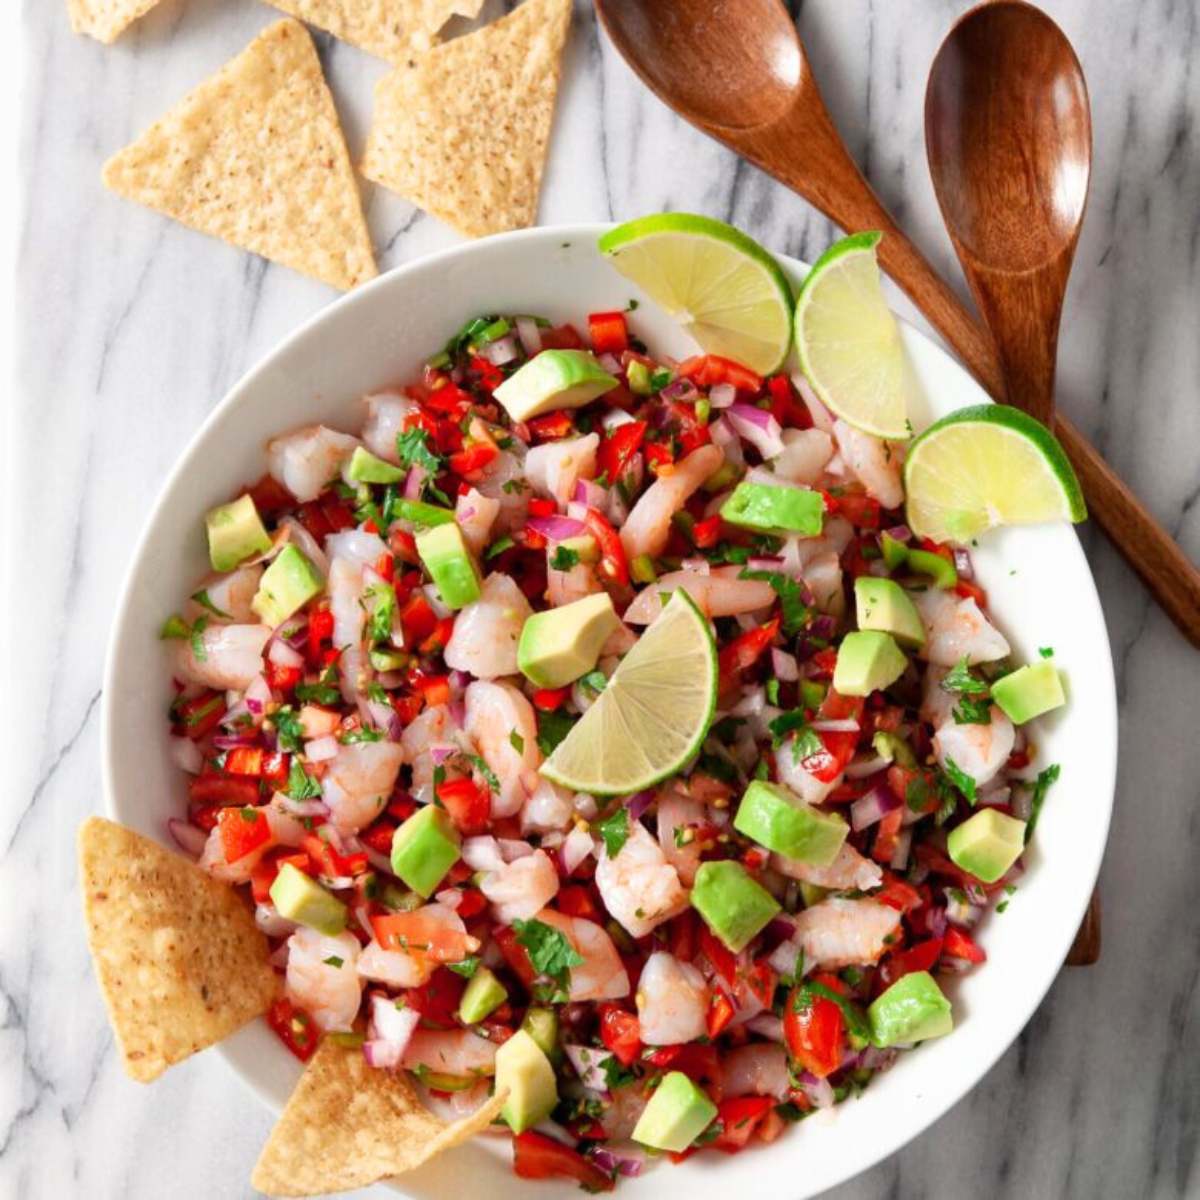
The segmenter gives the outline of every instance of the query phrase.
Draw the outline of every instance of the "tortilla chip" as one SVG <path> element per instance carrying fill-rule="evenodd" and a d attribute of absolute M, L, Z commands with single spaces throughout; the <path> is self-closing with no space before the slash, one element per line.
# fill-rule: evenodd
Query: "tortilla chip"
<path fill-rule="evenodd" d="M 515 11 L 482 29 L 434 48 L 409 67 L 397 69 L 377 84 L 375 112 L 361 168 L 366 177 L 393 190 L 468 236 L 479 236 L 534 224 L 560 75 L 561 60 L 571 18 L 571 0 L 526 0 Z"/>
<path fill-rule="evenodd" d="M 268 961 L 269 949 L 249 910 L 229 885 L 216 880 L 187 859 L 130 830 L 99 817 L 89 818 L 78 831 L 78 853 L 87 935 L 94 966 L 127 1074 L 147 1083 L 171 1065 L 219 1041 L 268 1008 L 277 993 L 277 978 Z"/>
<path fill-rule="evenodd" d="M 103 43 L 110 44 L 131 24 L 158 4 L 160 0 L 68 0 L 68 11 L 72 29 L 76 33 L 89 35 Z"/>
<path fill-rule="evenodd" d="M 429 48 L 437 39 L 437 34 L 454 14 L 469 19 L 477 17 L 483 0 L 265 0 L 270 4 L 374 55 L 398 65 L 407 64 L 414 52 Z"/>
<path fill-rule="evenodd" d="M 308 1064 L 262 1152 L 251 1176 L 252 1186 L 270 1196 L 307 1196 L 358 1188 L 413 1169 L 485 1128 L 496 1118 L 508 1093 L 493 1096 L 473 1114 L 447 1125 L 425 1110 L 406 1074 L 368 1067 L 361 1048 L 345 1047 L 325 1038 Z"/>
<path fill-rule="evenodd" d="M 352 287 L 377 273 L 360 197 L 337 115 L 308 31 L 298 23 L 287 18 L 266 29 L 243 52 L 202 84 L 133 143 L 106 162 L 102 178 L 109 188 L 192 227 L 341 288 Z"/>

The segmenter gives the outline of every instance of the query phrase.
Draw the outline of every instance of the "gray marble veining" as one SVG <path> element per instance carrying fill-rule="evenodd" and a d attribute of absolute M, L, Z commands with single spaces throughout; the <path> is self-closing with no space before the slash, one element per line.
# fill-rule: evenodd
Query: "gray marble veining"
<path fill-rule="evenodd" d="M 210 241 L 106 194 L 97 181 L 100 163 L 276 16 L 250 0 L 168 0 L 111 49 L 70 35 L 62 0 L 24 0 L 24 53 L 27 69 L 20 176 L 28 211 L 19 235 L 19 388 L 12 400 L 21 513 L 6 552 L 20 569 L 20 635 L 6 687 L 16 697 L 0 833 L 0 1194 L 16 1198 L 241 1196 L 271 1117 L 207 1054 L 142 1090 L 122 1076 L 85 956 L 74 873 L 73 830 L 98 806 L 98 709 L 109 616 L 144 513 L 177 454 L 222 393 L 278 339 L 333 298 L 322 286 Z M 1097 968 L 1063 973 L 1025 1033 L 970 1096 L 902 1153 L 830 1194 L 830 1199 L 1161 1200 L 1200 1196 L 1200 992 L 1200 738 L 1196 738 L 1200 664 L 1096 531 L 1084 534 L 1112 635 L 1121 704 L 1119 797 L 1102 881 L 1106 948 Z M 1200 550 L 1200 8 L 1194 0 L 1045 0 L 1077 48 L 1091 85 L 1097 148 L 1091 202 L 1072 282 L 1061 346 L 1060 401 L 1195 557 Z M 643 89 L 599 35 L 589 5 L 578 5 L 540 215 L 543 223 L 622 217 L 675 206 L 737 221 L 771 247 L 811 259 L 833 235 L 828 223 L 794 196 L 676 119 Z M 799 22 L 834 115 L 880 194 L 945 272 L 954 267 L 924 166 L 921 107 L 928 62 L 965 0 L 807 0 Z M 385 268 L 452 242 L 456 235 L 392 195 L 368 191 L 369 216 Z M 321 38 L 321 51 L 353 148 L 361 146 L 372 84 L 385 68 L 352 48 Z"/>

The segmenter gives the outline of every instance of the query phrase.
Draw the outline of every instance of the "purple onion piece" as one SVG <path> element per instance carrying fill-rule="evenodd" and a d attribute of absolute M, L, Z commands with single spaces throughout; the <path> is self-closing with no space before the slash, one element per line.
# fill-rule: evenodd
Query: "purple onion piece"
<path fill-rule="evenodd" d="M 654 799 L 655 794 L 653 790 L 645 790 L 626 798 L 625 802 L 632 820 L 639 820 Z"/>
<path fill-rule="evenodd" d="M 906 543 L 911 539 L 912 535 L 911 531 L 907 525 L 900 524 L 883 531 L 889 537 L 896 541 Z"/>
<path fill-rule="evenodd" d="M 678 378 L 662 389 L 661 396 L 666 400 L 690 403 L 695 401 L 699 396 L 698 388 L 687 378 Z"/>
<path fill-rule="evenodd" d="M 585 527 L 582 521 L 566 516 L 553 515 L 543 517 L 535 516 L 529 518 L 526 526 L 552 541 L 561 541 L 582 535 L 585 531 Z"/>
<path fill-rule="evenodd" d="M 884 816 L 900 807 L 902 802 L 886 785 L 880 784 L 853 803 L 850 808 L 851 826 L 855 832 L 865 829 L 881 820 Z"/>

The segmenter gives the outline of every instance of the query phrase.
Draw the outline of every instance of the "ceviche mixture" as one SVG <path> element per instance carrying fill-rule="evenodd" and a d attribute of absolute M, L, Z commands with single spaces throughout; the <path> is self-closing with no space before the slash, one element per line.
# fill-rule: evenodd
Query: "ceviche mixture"
<path fill-rule="evenodd" d="M 737 1152 L 862 1089 L 902 1051 L 953 1028 L 945 977 L 986 962 L 974 930 L 987 909 L 1005 907 L 1055 767 L 1038 770 L 1022 723 L 1062 701 L 1051 657 L 1016 669 L 964 548 L 917 539 L 905 524 L 901 447 L 836 420 L 806 387 L 709 354 L 675 363 L 639 341 L 626 311 L 591 314 L 586 334 L 536 317 L 489 313 L 470 320 L 415 380 L 365 397 L 356 435 L 318 425 L 287 432 L 268 443 L 264 477 L 206 519 L 213 571 L 167 623 L 176 693 L 170 712 L 172 752 L 190 777 L 187 812 L 171 823 L 175 839 L 215 876 L 247 888 L 286 985 L 269 1021 L 290 1051 L 306 1061 L 322 1036 L 360 1045 L 371 1067 L 410 1071 L 430 1096 L 461 1114 L 503 1086 L 519 1175 L 570 1177 L 597 1191 L 642 1170 L 646 1151 L 678 1159 L 703 1151 Z M 673 651 L 700 665 L 668 686 Z M 610 688 L 612 705 L 584 729 Z"/>

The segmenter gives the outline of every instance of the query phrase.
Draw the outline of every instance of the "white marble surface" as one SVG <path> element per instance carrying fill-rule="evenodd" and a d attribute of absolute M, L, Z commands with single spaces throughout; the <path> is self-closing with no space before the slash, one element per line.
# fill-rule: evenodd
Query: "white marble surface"
<path fill-rule="evenodd" d="M 110 614 L 142 517 L 173 460 L 222 393 L 277 340 L 333 297 L 324 287 L 212 242 L 104 193 L 97 178 L 101 161 L 275 17 L 251 0 L 168 0 L 112 49 L 70 35 L 62 0 L 24 0 L 26 82 L 19 181 L 27 207 L 18 231 L 18 385 L 9 394 L 10 536 L 4 548 L 15 606 L 5 680 L 7 780 L 0 819 L 0 1196 L 200 1197 L 241 1195 L 271 1120 L 214 1055 L 202 1055 L 145 1090 L 121 1075 L 85 956 L 74 871 L 73 833 L 81 817 L 99 808 L 97 703 Z M 901 1154 L 828 1195 L 836 1200 L 1173 1198 L 1200 1195 L 1200 996 L 1199 654 L 1188 648 L 1097 533 L 1085 533 L 1112 636 L 1122 714 L 1117 814 L 1102 878 L 1106 942 L 1100 966 L 1064 972 L 1028 1029 L 971 1096 Z M 1062 345 L 1060 401 L 1195 556 L 1200 555 L 1200 38 L 1197 0 L 1046 0 L 1076 46 L 1091 83 L 1097 149 L 1091 204 L 1073 278 Z M 800 200 L 677 120 L 637 84 L 579 5 L 540 216 L 543 222 L 629 217 L 669 206 L 731 218 L 773 248 L 812 258 L 832 236 L 828 224 Z M 945 271 L 953 264 L 924 167 L 921 114 L 925 74 L 937 44 L 964 0 L 807 0 L 799 24 L 837 120 L 885 201 Z M 385 268 L 455 240 L 439 223 L 378 191 L 367 197 Z M 353 146 L 361 144 L 370 86 L 383 67 L 352 48 L 322 40 L 322 52 Z"/>

